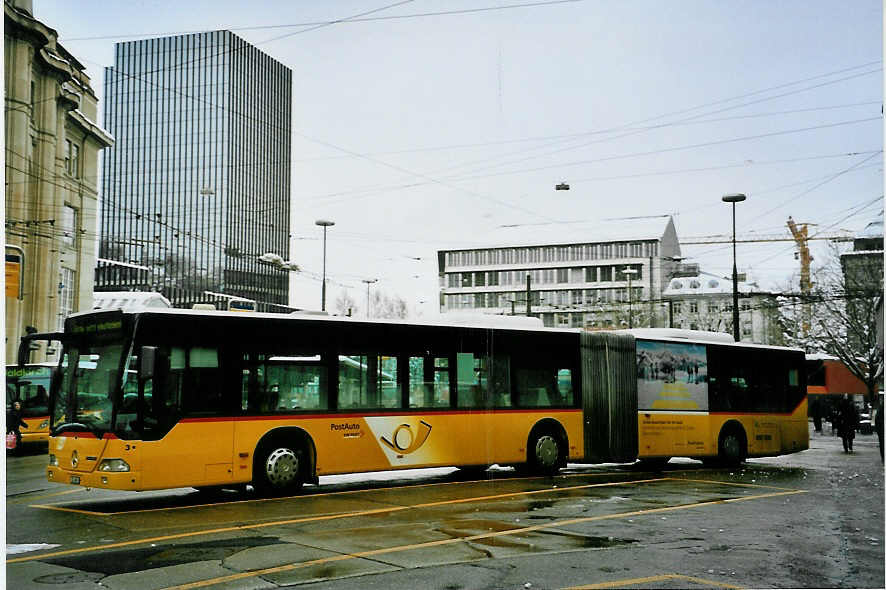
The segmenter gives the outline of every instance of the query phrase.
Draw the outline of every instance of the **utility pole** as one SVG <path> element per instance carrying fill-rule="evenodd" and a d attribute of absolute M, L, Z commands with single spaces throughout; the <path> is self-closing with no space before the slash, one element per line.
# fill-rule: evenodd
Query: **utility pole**
<path fill-rule="evenodd" d="M 530 318 L 531 310 L 531 274 L 527 272 L 526 279 L 526 316 Z"/>

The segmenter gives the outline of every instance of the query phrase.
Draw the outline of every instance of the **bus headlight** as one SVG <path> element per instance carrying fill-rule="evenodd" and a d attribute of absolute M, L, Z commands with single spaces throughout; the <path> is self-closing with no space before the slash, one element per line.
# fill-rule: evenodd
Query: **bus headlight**
<path fill-rule="evenodd" d="M 53 454 L 49 454 L 49 465 L 52 466 L 58 466 L 58 462 L 57 457 Z"/>
<path fill-rule="evenodd" d="M 130 471 L 130 466 L 122 459 L 103 459 L 99 465 L 98 470 L 104 472 L 126 472 Z"/>

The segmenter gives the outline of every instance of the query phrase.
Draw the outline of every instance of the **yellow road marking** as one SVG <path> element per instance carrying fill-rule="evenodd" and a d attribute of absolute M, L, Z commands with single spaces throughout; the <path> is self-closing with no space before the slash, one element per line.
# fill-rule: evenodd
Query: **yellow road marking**
<path fill-rule="evenodd" d="M 795 488 L 789 488 L 767 484 L 722 481 L 716 480 L 710 480 L 693 478 L 673 477 L 671 479 L 689 482 L 694 482 L 712 484 L 717 484 L 742 487 L 763 488 L 789 491 L 793 491 Z"/>
<path fill-rule="evenodd" d="M 308 498 L 361 493 L 369 491 L 395 491 L 401 489 L 412 489 L 433 486 L 445 486 L 469 483 L 479 483 L 513 481 L 523 481 L 546 478 L 544 475 L 535 477 L 517 477 L 497 479 L 485 479 L 450 482 L 440 482 L 410 485 L 337 491 L 269 498 L 255 498 L 244 500 L 236 500 L 225 502 L 206 503 L 190 505 L 115 512 L 101 512 L 72 508 L 65 504 L 35 504 L 28 506 L 32 508 L 53 510 L 100 517 L 190 509 L 197 507 L 204 507 L 223 506 L 244 503 L 251 503 L 271 501 L 278 501 L 299 498 Z M 563 474 L 557 477 L 590 477 L 618 475 L 630 475 L 623 472 L 601 472 L 595 473 Z M 29 498 L 29 501 L 40 498 Z M 82 491 L 87 488 L 78 488 Z"/>
<path fill-rule="evenodd" d="M 7 504 L 23 504 L 38 499 L 70 494 L 76 492 L 81 492 L 85 490 L 85 488 L 75 488 L 47 494 L 37 496 L 29 497 L 26 499 L 15 501 L 17 500 L 7 500 Z"/>
<path fill-rule="evenodd" d="M 566 590 L 593 590 L 611 588 L 618 588 L 631 585 L 638 585 L 643 586 L 655 582 L 673 580 L 684 580 L 703 585 L 740 590 L 744 587 L 726 583 L 677 574 L 662 574 L 662 575 L 613 581 L 573 587 Z"/>
<path fill-rule="evenodd" d="M 609 487 L 630 484 L 648 483 L 667 480 L 670 478 L 655 478 L 657 479 L 635 480 L 624 482 L 612 482 L 517 492 L 439 501 L 407 506 L 392 506 L 362 511 L 330 514 L 276 521 L 189 532 L 89 547 L 85 547 L 11 559 L 6 564 L 37 560 L 46 558 L 129 546 L 199 536 L 311 522 L 363 516 L 455 504 L 499 499 L 518 496 L 551 493 L 598 487 Z"/>
<path fill-rule="evenodd" d="M 459 538 L 454 538 L 339 555 L 305 562 L 255 570 L 169 587 L 164 590 L 188 590 L 260 576 L 296 570 L 316 565 L 418 549 L 428 548 L 499 537 L 523 534 L 536 531 L 596 521 L 680 510 L 771 497 L 805 493 L 801 490 L 796 490 L 723 500 L 719 500 L 606 515 L 569 519 L 504 531 L 485 533 Z"/>

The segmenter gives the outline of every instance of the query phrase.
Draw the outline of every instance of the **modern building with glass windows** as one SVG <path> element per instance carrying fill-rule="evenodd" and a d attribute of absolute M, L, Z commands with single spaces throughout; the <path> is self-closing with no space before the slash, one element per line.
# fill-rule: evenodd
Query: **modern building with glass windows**
<path fill-rule="evenodd" d="M 668 321 L 667 307 L 661 297 L 664 287 L 680 268 L 680 249 L 672 217 L 603 222 L 569 234 L 558 228 L 552 234 L 544 235 L 537 229 L 515 228 L 513 237 L 497 236 L 502 245 L 468 249 L 443 250 L 438 252 L 440 284 L 440 309 L 442 313 L 464 310 L 493 314 L 527 314 L 541 318 L 546 326 L 577 327 L 595 329 L 615 327 L 666 326 Z"/>
<path fill-rule="evenodd" d="M 221 303 L 232 297 L 253 299 L 261 310 L 285 309 L 288 299 L 288 273 L 258 261 L 261 254 L 272 253 L 289 258 L 291 119 L 291 70 L 227 30 L 117 43 L 114 66 L 105 69 L 105 125 L 117 140 L 115 146 L 103 154 L 104 199 L 101 204 L 100 256 L 96 276 L 96 291 L 159 291 L 177 307 L 190 307 L 196 303 Z"/>

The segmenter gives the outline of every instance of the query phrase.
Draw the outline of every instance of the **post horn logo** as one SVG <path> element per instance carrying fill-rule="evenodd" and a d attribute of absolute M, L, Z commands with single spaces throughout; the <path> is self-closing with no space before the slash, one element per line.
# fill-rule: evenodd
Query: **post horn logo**
<path fill-rule="evenodd" d="M 413 432 L 412 427 L 408 424 L 404 423 L 398 426 L 393 432 L 391 438 L 394 440 L 389 440 L 383 436 L 379 439 L 394 452 L 403 455 L 412 453 L 421 447 L 427 439 L 433 427 L 422 420 L 419 425 L 417 434 Z"/>

